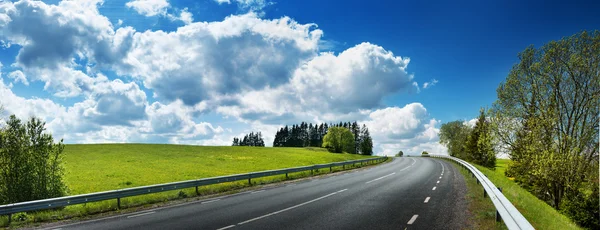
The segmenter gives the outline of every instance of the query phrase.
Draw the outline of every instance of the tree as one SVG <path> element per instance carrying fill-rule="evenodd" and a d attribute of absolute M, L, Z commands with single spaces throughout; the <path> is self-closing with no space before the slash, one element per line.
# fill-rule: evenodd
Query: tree
<path fill-rule="evenodd" d="M 240 144 L 239 143 L 239 139 L 236 137 L 234 137 L 233 141 L 232 146 L 239 146 Z"/>
<path fill-rule="evenodd" d="M 351 152 L 354 147 L 354 138 L 352 132 L 346 128 L 340 127 L 332 127 L 328 129 L 328 133 L 324 136 L 323 141 L 323 145 L 322 147 L 326 148 L 331 152 L 339 153 L 346 152 Z"/>
<path fill-rule="evenodd" d="M 456 157 L 467 160 L 466 159 L 465 151 L 464 147 L 466 142 L 469 135 L 472 130 L 464 121 L 458 120 L 442 124 L 439 135 L 440 139 L 440 144 L 446 146 L 450 155 Z"/>
<path fill-rule="evenodd" d="M 600 81 L 600 33 L 596 31 L 589 33 L 584 31 L 573 36 L 550 42 L 537 49 L 531 46 L 519 54 L 520 62 L 512 67 L 507 78 L 497 89 L 498 98 L 492 107 L 493 129 L 495 134 L 508 151 L 513 162 L 506 172 L 515 177 L 515 180 L 538 197 L 557 209 L 561 209 L 563 202 L 577 202 L 577 198 L 593 192 L 583 186 L 590 183 L 598 187 L 597 175 L 598 171 L 598 160 Z M 579 225 L 584 224 L 581 217 L 571 216 Z M 596 202 L 590 213 L 597 212 L 600 206 Z M 589 228 L 600 228 L 597 223 Z M 589 219 L 599 219 L 593 216 Z"/>
<path fill-rule="evenodd" d="M 361 127 L 360 148 L 360 153 L 363 155 L 372 155 L 373 153 L 373 144 L 372 139 L 369 132 L 367 127 L 363 124 L 362 129 Z"/>
<path fill-rule="evenodd" d="M 490 127 L 489 123 L 486 119 L 485 109 L 480 109 L 480 114 L 474 128 L 469 135 L 465 144 L 464 149 L 466 153 L 466 160 L 471 161 L 477 164 L 493 169 L 495 169 L 496 158 L 494 149 L 492 145 L 492 140 Z"/>
<path fill-rule="evenodd" d="M 423 150 L 422 155 L 424 155 L 428 156 L 430 154 L 426 151 L 424 151 Z"/>
<path fill-rule="evenodd" d="M 36 118 L 31 118 L 27 123 L 23 124 L 15 115 L 11 115 L 5 125 L 0 131 L 0 204 L 13 203 L 64 196 L 66 193 L 66 185 L 62 182 L 63 170 L 61 163 L 64 146 L 63 141 L 55 143 L 51 134 L 44 133 L 45 129 L 45 123 Z"/>
<path fill-rule="evenodd" d="M 399 151 L 396 155 L 398 157 L 402 157 L 404 155 L 403 151 Z"/>

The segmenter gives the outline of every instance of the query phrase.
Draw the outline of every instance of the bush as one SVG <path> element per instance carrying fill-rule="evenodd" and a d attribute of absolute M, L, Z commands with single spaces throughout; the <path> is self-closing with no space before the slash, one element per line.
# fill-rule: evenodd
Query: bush
<path fill-rule="evenodd" d="M 61 141 L 55 145 L 52 135 L 44 133 L 45 129 L 44 127 L 45 123 L 38 119 L 32 117 L 25 125 L 13 114 L 0 131 L 0 175 L 0 204 L 13 203 L 57 197 L 66 195 L 66 185 L 62 182 L 63 170 L 61 165 L 62 153 L 64 149 L 64 145 Z"/>

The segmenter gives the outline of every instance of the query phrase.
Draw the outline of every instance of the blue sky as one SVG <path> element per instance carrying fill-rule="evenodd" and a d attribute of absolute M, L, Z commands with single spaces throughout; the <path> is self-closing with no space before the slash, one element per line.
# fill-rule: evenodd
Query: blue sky
<path fill-rule="evenodd" d="M 373 135 L 377 154 L 391 154 L 400 150 L 415 154 L 425 150 L 435 153 L 445 153 L 445 148 L 439 145 L 437 133 L 442 123 L 458 119 L 469 120 L 475 117 L 480 107 L 490 106 L 496 98 L 495 89 L 518 60 L 517 54 L 529 45 L 537 46 L 581 31 L 600 29 L 600 1 L 419 1 L 311 1 L 223 0 L 181 1 L 173 0 L 124 0 L 112 1 L 86 0 L 73 2 L 49 1 L 0 1 L 0 78 L 0 101 L 7 114 L 16 114 L 20 117 L 37 116 L 46 121 L 48 130 L 68 143 L 127 142 L 228 145 L 233 137 L 252 131 L 263 131 L 269 144 L 276 129 L 284 125 L 302 122 L 327 122 L 355 120 L 368 125 Z"/>

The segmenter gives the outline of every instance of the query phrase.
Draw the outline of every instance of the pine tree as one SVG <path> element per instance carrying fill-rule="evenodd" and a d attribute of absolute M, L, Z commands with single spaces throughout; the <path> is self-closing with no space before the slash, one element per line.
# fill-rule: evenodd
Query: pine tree
<path fill-rule="evenodd" d="M 367 127 L 363 123 L 363 126 L 361 130 L 361 136 L 360 151 L 362 155 L 372 155 L 373 153 L 373 144 L 372 139 L 369 132 Z"/>

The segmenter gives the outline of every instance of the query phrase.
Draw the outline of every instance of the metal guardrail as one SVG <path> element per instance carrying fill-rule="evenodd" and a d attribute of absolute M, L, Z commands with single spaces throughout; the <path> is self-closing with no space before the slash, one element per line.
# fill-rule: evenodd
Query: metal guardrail
<path fill-rule="evenodd" d="M 50 209 L 85 203 L 108 200 L 113 199 L 117 199 L 118 206 L 120 209 L 120 198 L 142 195 L 180 189 L 195 187 L 198 194 L 198 186 L 209 185 L 243 180 L 247 180 L 251 185 L 251 179 L 269 176 L 285 174 L 287 179 L 289 173 L 305 171 L 311 171 L 319 169 L 328 168 L 332 171 L 332 167 L 351 165 L 369 163 L 377 163 L 385 161 L 388 157 L 372 158 L 359 160 L 329 163 L 330 164 L 320 164 L 308 166 L 256 172 L 200 179 L 145 186 L 85 194 L 55 198 L 2 205 L 0 205 L 0 215 L 9 215 L 9 222 L 11 214 L 22 212 Z"/>
<path fill-rule="evenodd" d="M 527 220 L 514 206 L 490 180 L 474 166 L 467 162 L 458 158 L 453 157 L 444 155 L 430 155 L 430 157 L 443 158 L 450 159 L 458 163 L 471 172 L 472 174 L 483 187 L 484 189 L 484 198 L 487 194 L 492 201 L 497 211 L 496 215 L 498 222 L 500 216 L 509 230 L 518 229 L 535 229 Z"/>

